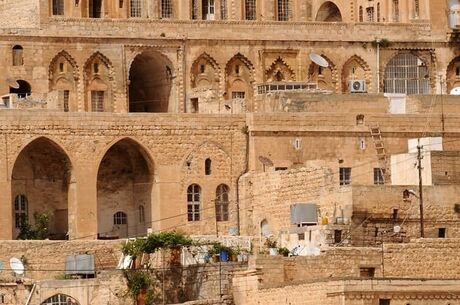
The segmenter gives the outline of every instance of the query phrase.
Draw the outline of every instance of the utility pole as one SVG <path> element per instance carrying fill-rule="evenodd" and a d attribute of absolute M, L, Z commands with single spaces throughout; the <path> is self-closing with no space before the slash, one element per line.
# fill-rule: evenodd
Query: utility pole
<path fill-rule="evenodd" d="M 421 162 L 423 158 L 422 153 L 423 146 L 420 145 L 420 139 L 418 140 L 417 151 L 417 160 L 418 160 L 417 164 L 419 179 L 419 193 L 420 213 L 420 237 L 424 239 L 424 221 L 423 202 L 423 197 L 422 176 L 422 166 Z"/>

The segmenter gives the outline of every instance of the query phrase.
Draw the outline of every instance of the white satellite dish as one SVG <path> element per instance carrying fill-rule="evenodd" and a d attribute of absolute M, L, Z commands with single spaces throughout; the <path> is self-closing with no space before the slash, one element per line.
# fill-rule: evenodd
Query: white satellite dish
<path fill-rule="evenodd" d="M 399 233 L 401 231 L 401 227 L 397 225 L 395 226 L 394 227 L 394 233 Z"/>
<path fill-rule="evenodd" d="M 309 56 L 311 60 L 311 61 L 320 66 L 325 68 L 329 67 L 329 63 L 328 62 L 325 58 L 320 55 L 315 53 L 311 53 Z"/>
<path fill-rule="evenodd" d="M 451 95 L 460 95 L 460 87 L 457 87 L 453 88 L 450 92 Z"/>
<path fill-rule="evenodd" d="M 7 82 L 9 86 L 10 87 L 14 89 L 18 89 L 20 88 L 20 84 L 16 81 L 14 80 L 7 80 Z"/>
<path fill-rule="evenodd" d="M 13 272 L 18 275 L 22 275 L 23 274 L 25 269 L 23 263 L 17 258 L 14 257 L 10 259 L 10 266 Z"/>

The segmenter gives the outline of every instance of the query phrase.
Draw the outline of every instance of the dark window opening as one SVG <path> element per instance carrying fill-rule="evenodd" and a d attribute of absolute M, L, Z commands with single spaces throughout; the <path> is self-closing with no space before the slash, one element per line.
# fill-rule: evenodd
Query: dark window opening
<path fill-rule="evenodd" d="M 102 0 L 89 0 L 89 17 L 92 18 L 101 18 L 102 12 Z"/>
<path fill-rule="evenodd" d="M 283 171 L 288 169 L 288 167 L 275 167 L 275 171 Z"/>
<path fill-rule="evenodd" d="M 438 238 L 446 238 L 446 228 L 439 228 L 438 231 Z"/>
<path fill-rule="evenodd" d="M 8 91 L 12 94 L 18 94 L 16 95 L 20 98 L 25 98 L 31 94 L 31 87 L 29 83 L 23 80 L 18 80 L 17 83 L 19 85 L 18 88 L 14 88 L 10 87 L 10 91 Z"/>
<path fill-rule="evenodd" d="M 351 168 L 347 168 L 341 167 L 339 170 L 339 181 L 340 185 L 350 185 L 351 183 Z"/>
<path fill-rule="evenodd" d="M 460 67 L 457 67 L 456 70 L 456 76 L 460 76 Z"/>
<path fill-rule="evenodd" d="M 390 301 L 392 300 L 388 299 L 379 299 L 379 305 L 390 305 Z"/>
<path fill-rule="evenodd" d="M 53 15 L 64 15 L 64 0 L 53 0 L 53 8 L 52 6 L 53 11 Z"/>
<path fill-rule="evenodd" d="M 205 175 L 211 175 L 212 167 L 211 169 L 212 163 L 211 158 L 210 160 L 209 158 L 205 160 Z"/>
<path fill-rule="evenodd" d="M 23 55 L 23 47 L 19 45 L 15 45 L 12 50 L 13 62 L 13 66 L 21 66 L 24 64 Z"/>
<path fill-rule="evenodd" d="M 305 240 L 305 233 L 298 233 L 298 240 L 300 241 L 301 240 Z"/>
<path fill-rule="evenodd" d="M 201 64 L 203 65 L 200 65 L 200 73 L 205 73 L 205 65 Z"/>
<path fill-rule="evenodd" d="M 191 113 L 198 113 L 199 111 L 199 99 L 197 98 L 192 98 L 191 101 Z"/>
<path fill-rule="evenodd" d="M 375 275 L 375 268 L 373 267 L 361 267 L 360 270 L 360 277 L 371 278 L 373 278 Z"/>
<path fill-rule="evenodd" d="M 393 209 L 393 220 L 396 221 L 398 217 L 398 211 L 400 210 L 396 209 Z"/>
<path fill-rule="evenodd" d="M 342 242 L 342 230 L 334 230 L 334 243 L 336 243 L 337 244 Z"/>
<path fill-rule="evenodd" d="M 386 182 L 384 180 L 385 169 L 379 168 L 374 168 L 374 184 L 377 185 L 382 185 Z"/>

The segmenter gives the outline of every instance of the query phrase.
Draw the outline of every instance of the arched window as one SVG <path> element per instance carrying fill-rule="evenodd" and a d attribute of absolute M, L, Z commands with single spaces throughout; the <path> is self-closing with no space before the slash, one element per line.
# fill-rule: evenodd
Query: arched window
<path fill-rule="evenodd" d="M 256 6 L 256 0 L 245 0 L 245 7 L 244 5 L 245 13 L 245 20 L 255 20 L 257 19 Z"/>
<path fill-rule="evenodd" d="M 172 18 L 173 14 L 172 0 L 171 2 L 171 0 L 161 0 L 161 18 Z"/>
<path fill-rule="evenodd" d="M 26 195 L 22 194 L 15 196 L 14 206 L 15 222 L 15 228 L 20 228 L 28 222 L 28 201 Z"/>
<path fill-rule="evenodd" d="M 374 22 L 374 7 L 368 7 L 367 9 L 366 7 L 367 21 L 368 22 Z"/>
<path fill-rule="evenodd" d="M 127 223 L 127 214 L 121 211 L 117 211 L 113 216 L 113 224 L 116 225 L 126 225 Z"/>
<path fill-rule="evenodd" d="M 380 3 L 381 2 L 377 3 L 377 22 L 380 22 Z"/>
<path fill-rule="evenodd" d="M 229 219 L 229 188 L 226 184 L 222 184 L 217 187 L 216 192 L 216 200 L 215 204 L 216 214 L 216 221 L 228 221 Z"/>
<path fill-rule="evenodd" d="M 419 18 L 420 14 L 420 1 L 418 0 L 414 0 L 414 18 Z"/>
<path fill-rule="evenodd" d="M 42 301 L 41 305 L 78 305 L 78 302 L 70 296 L 62 294 L 57 294 L 47 299 L 43 302 Z"/>
<path fill-rule="evenodd" d="M 21 66 L 24 64 L 23 57 L 23 47 L 19 45 L 15 45 L 12 50 L 12 54 L 13 66 Z"/>
<path fill-rule="evenodd" d="M 141 4 L 141 0 L 131 0 L 130 3 L 130 16 L 133 17 L 141 17 L 142 11 Z"/>
<path fill-rule="evenodd" d="M 64 15 L 64 0 L 53 0 L 52 5 L 52 11 L 53 15 Z"/>
<path fill-rule="evenodd" d="M 205 175 L 211 175 L 212 169 L 212 160 L 208 158 L 208 159 L 205 160 Z"/>
<path fill-rule="evenodd" d="M 144 223 L 145 221 L 145 209 L 143 205 L 140 205 L 139 208 L 139 221 L 140 223 Z"/>
<path fill-rule="evenodd" d="M 363 8 L 361 5 L 359 8 L 359 22 L 363 22 Z"/>
<path fill-rule="evenodd" d="M 277 0 L 277 20 L 280 21 L 289 21 L 289 0 Z"/>
<path fill-rule="evenodd" d="M 187 209 L 188 221 L 199 221 L 200 219 L 200 215 L 201 193 L 201 188 L 198 184 L 193 184 L 188 187 L 187 192 Z"/>
<path fill-rule="evenodd" d="M 399 22 L 399 0 L 393 0 L 393 22 Z"/>
<path fill-rule="evenodd" d="M 410 95 L 413 94 L 429 94 L 430 90 L 430 78 L 428 69 L 425 63 L 418 57 L 409 53 L 404 53 L 396 56 L 389 62 L 385 70 L 384 81 L 384 93 L 397 93 Z"/>
<path fill-rule="evenodd" d="M 364 118 L 365 118 L 363 114 L 360 114 L 356 116 L 356 125 L 364 125 Z"/>
<path fill-rule="evenodd" d="M 221 20 L 226 20 L 228 18 L 227 5 L 227 0 L 221 0 L 221 4 L 220 8 L 221 12 Z"/>

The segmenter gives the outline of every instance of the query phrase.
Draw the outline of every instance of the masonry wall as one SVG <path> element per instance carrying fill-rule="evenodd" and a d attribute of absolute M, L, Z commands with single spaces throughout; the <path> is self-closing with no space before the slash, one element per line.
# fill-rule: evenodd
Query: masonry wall
<path fill-rule="evenodd" d="M 40 23 L 40 19 L 39 10 L 40 12 L 39 0 L 20 0 L 16 1 L 12 0 L 2 0 L 0 3 L 0 28 L 9 29 L 14 29 L 23 28 L 25 29 L 38 28 Z"/>

